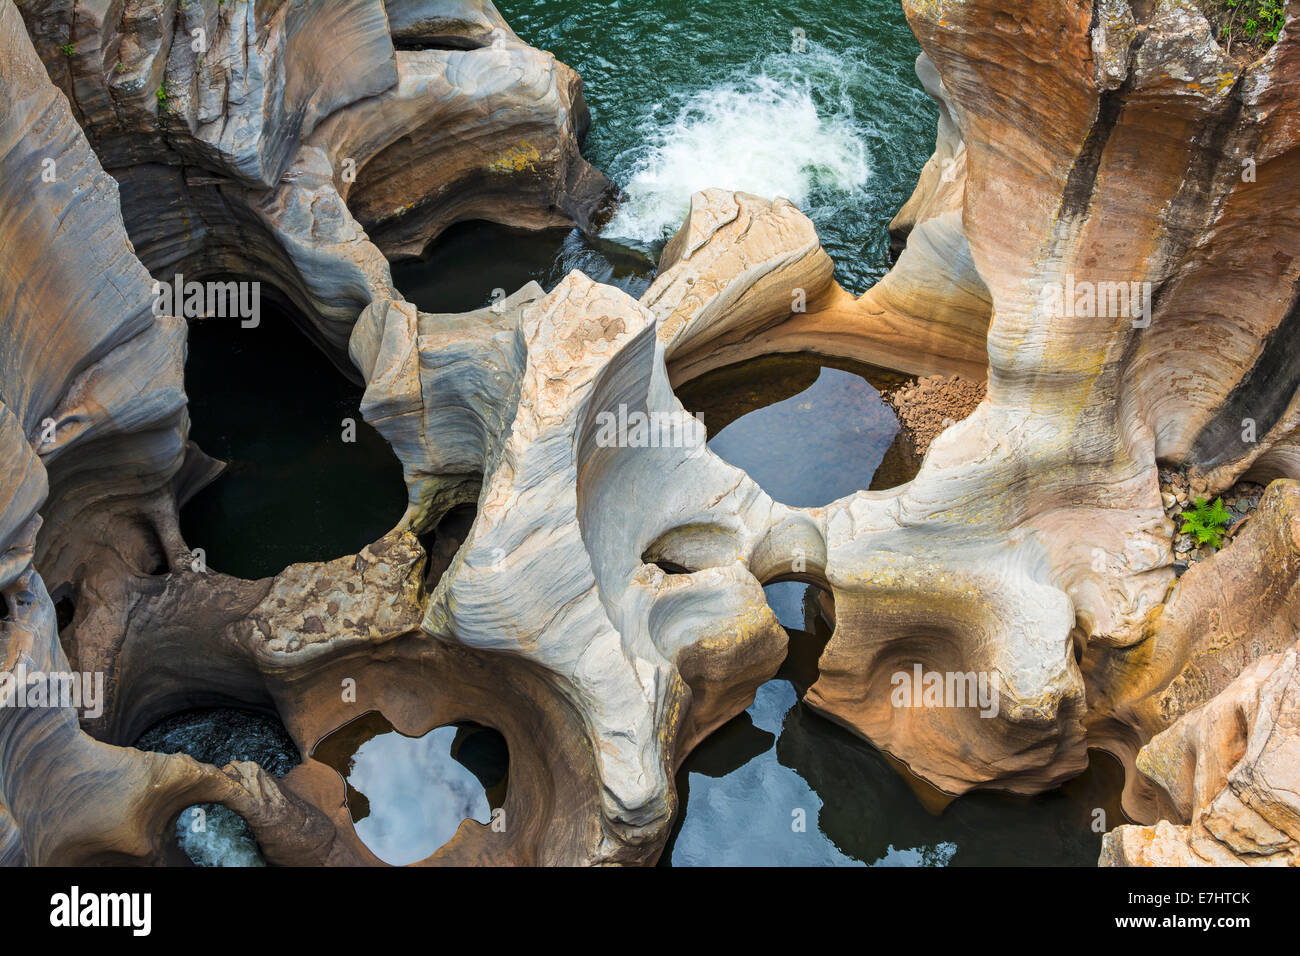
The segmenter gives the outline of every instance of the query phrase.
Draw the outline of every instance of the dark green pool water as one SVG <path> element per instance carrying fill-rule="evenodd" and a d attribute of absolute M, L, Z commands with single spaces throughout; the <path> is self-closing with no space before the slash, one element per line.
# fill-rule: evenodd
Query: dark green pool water
<path fill-rule="evenodd" d="M 422 259 L 392 263 L 393 280 L 406 298 L 427 313 L 452 313 L 476 310 L 516 291 L 530 281 L 538 281 L 548 292 L 575 268 L 594 280 L 621 288 L 638 299 L 653 281 L 656 260 L 644 250 L 588 239 L 575 230 L 526 231 L 480 220 L 454 225 L 437 239 Z"/>
<path fill-rule="evenodd" d="M 737 188 L 769 197 L 782 195 L 796 202 L 816 223 L 824 245 L 837 263 L 837 276 L 847 288 L 862 292 L 888 269 L 888 222 L 910 194 L 934 144 L 937 109 L 915 78 L 914 61 L 920 51 L 896 0 L 499 0 L 497 7 L 526 42 L 550 51 L 581 74 L 593 123 L 583 154 L 629 192 L 630 201 L 603 233 L 650 241 L 675 231 L 688 208 L 691 192 L 706 187 Z"/>
<path fill-rule="evenodd" d="M 364 422 L 358 409 L 363 389 L 348 380 L 284 313 L 263 305 L 260 326 L 244 329 L 237 319 L 191 322 L 185 378 L 191 421 L 191 437 L 207 454 L 230 463 L 228 470 L 181 509 L 181 531 L 189 547 L 205 549 L 207 567 L 240 577 L 257 578 L 276 574 L 292 563 L 329 560 L 355 553 L 393 529 L 405 509 L 406 495 L 401 468 L 387 442 Z M 343 419 L 355 420 L 355 442 L 345 442 Z"/>

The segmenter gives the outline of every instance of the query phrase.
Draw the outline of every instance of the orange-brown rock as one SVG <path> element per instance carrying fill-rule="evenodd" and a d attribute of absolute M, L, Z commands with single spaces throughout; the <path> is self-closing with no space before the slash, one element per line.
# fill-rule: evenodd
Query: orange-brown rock
<path fill-rule="evenodd" d="M 473 214 L 535 224 L 592 218 L 599 179 L 576 155 L 583 114 L 577 78 L 519 40 L 476 0 L 450 19 L 414 2 L 379 3 L 92 6 L 1 0 L 0 238 L 19 251 L 0 265 L 0 595 L 0 666 L 91 667 L 109 677 L 105 716 L 79 721 L 73 708 L 0 709 L 0 861 L 35 863 L 160 862 L 181 807 L 216 800 L 246 817 L 270 863 L 376 864 L 349 821 L 343 780 L 310 755 L 322 736 L 373 708 L 409 735 L 464 719 L 499 728 L 512 752 L 504 833 L 470 822 L 425 862 L 652 863 L 662 850 L 678 804 L 672 775 L 693 745 L 746 706 L 786 652 L 762 585 L 797 576 L 829 591 L 837 622 L 806 700 L 943 790 L 1041 792 L 1082 771 L 1090 744 L 1127 759 L 1129 813 L 1154 830 L 1122 828 L 1108 839 L 1105 863 L 1294 859 L 1296 585 L 1299 371 L 1291 351 L 1300 251 L 1293 185 L 1300 157 L 1300 32 L 1294 27 L 1253 63 L 1228 56 L 1190 2 L 904 0 L 924 52 L 917 71 L 942 108 L 935 154 L 893 227 L 901 252 L 890 275 L 859 298 L 839 289 L 811 222 L 793 206 L 720 188 L 699 193 L 641 301 L 574 272 L 548 294 L 531 284 L 489 310 L 457 316 L 423 314 L 394 290 L 384 251 L 407 255 L 448 223 Z M 213 463 L 186 440 L 182 320 L 152 313 L 148 269 L 261 277 L 299 306 L 318 341 L 367 382 L 363 410 L 403 463 L 409 504 L 399 526 L 360 553 L 247 582 L 191 568 L 176 504 L 213 475 Z M 810 509 L 785 507 L 698 442 L 642 444 L 607 429 L 620 407 L 668 422 L 684 412 L 671 386 L 753 356 L 796 351 L 861 361 L 917 376 L 960 376 L 987 389 L 970 415 L 915 424 L 929 444 L 914 480 Z M 307 759 L 280 781 L 247 764 L 218 767 L 126 747 L 140 729 L 177 708 L 216 700 L 276 711 Z M 1220 554 L 1176 579 L 1158 467 L 1188 467 L 1199 490 L 1217 491 L 1243 476 L 1273 482 L 1250 523 Z M 418 536 L 468 500 L 478 515 L 430 588 Z M 900 702 L 898 678 L 918 672 L 972 677 L 986 700 Z M 223 53 L 201 63 L 172 39 L 202 21 Z M 51 592 L 83 588 L 75 622 L 58 633 Z M 479 129 L 473 110 L 522 98 L 536 107 Z M 227 78 L 217 64 L 248 54 L 249 72 Z M 59 179 L 36 187 L 49 152 L 59 156 Z M 484 149 L 443 135 L 473 129 Z M 325 34 L 348 56 L 321 59 Z"/>
<path fill-rule="evenodd" d="M 1144 775 L 1137 773 L 1139 748 L 1193 711 L 1208 705 L 1261 657 L 1282 653 L 1293 645 L 1300 630 L 1300 482 L 1279 479 L 1268 487 L 1253 517 L 1227 547 L 1209 559 L 1197 563 L 1181 577 L 1165 602 L 1151 612 L 1145 640 L 1129 649 L 1091 648 L 1082 665 L 1089 689 L 1089 736 L 1092 743 L 1113 752 L 1129 768 L 1124 798 L 1125 812 L 1136 821 L 1153 822 L 1171 809 Z"/>
<path fill-rule="evenodd" d="M 934 439 L 950 426 L 972 414 L 985 397 L 986 387 L 980 382 L 975 382 L 956 376 L 930 376 L 916 381 L 884 395 L 885 400 L 896 410 L 900 425 L 900 437 L 904 451 L 918 466 Z"/>
<path fill-rule="evenodd" d="M 1163 819 L 1153 826 L 1122 825 L 1105 836 L 1101 865 L 1128 866 L 1252 865 L 1293 866 L 1300 864 L 1300 798 L 1294 784 L 1300 777 L 1300 645 L 1256 660 L 1211 700 L 1188 712 L 1144 746 L 1137 757 L 1137 767 L 1157 788 L 1164 808 Z"/>

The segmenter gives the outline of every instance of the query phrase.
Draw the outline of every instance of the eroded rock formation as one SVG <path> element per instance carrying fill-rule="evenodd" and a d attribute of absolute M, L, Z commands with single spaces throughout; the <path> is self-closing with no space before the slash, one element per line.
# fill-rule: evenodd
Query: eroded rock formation
<path fill-rule="evenodd" d="M 1227 687 L 1202 706 L 1186 714 L 1144 746 L 1137 758 L 1138 770 L 1156 785 L 1168 803 L 1165 815 L 1154 826 L 1122 826 L 1106 835 L 1102 856 L 1102 865 L 1296 865 L 1300 844 L 1300 806 L 1294 784 L 1300 771 L 1300 678 L 1297 671 L 1297 646 L 1254 661 Z M 1189 820 L 1186 826 L 1169 820 Z"/>
<path fill-rule="evenodd" d="M 277 710 L 303 752 L 350 717 L 378 708 L 411 734 L 475 715 L 512 737 L 511 831 L 504 844 L 485 851 L 478 826 L 440 851 L 439 859 L 565 862 L 599 841 L 580 808 L 592 800 L 581 729 L 538 688 L 522 692 L 513 717 L 493 713 L 505 678 L 470 652 L 433 644 L 416 628 L 423 612 L 423 551 L 409 532 L 397 532 L 359 556 L 290 569 L 274 581 L 246 582 L 195 569 L 177 528 L 176 507 L 220 468 L 186 440 L 183 318 L 154 314 L 153 282 L 141 259 L 165 279 L 178 270 L 191 279 L 228 274 L 267 281 L 300 307 L 319 343 L 341 359 L 359 312 L 373 301 L 396 299 L 386 263 L 339 193 L 366 187 L 369 160 L 383 158 L 382 186 L 425 201 L 383 215 L 414 249 L 459 217 L 587 224 L 611 186 L 576 153 L 586 120 L 577 76 L 513 36 L 489 3 L 403 5 L 395 38 L 381 2 L 142 6 L 96 19 L 80 6 L 6 1 L 0 9 L 3 44 L 4 144 L 5 325 L 2 423 L 4 452 L 4 672 L 85 669 L 107 675 L 107 709 L 80 727 L 73 709 L 0 709 L 0 847 L 7 862 L 70 863 L 162 860 L 177 811 L 195 802 L 222 801 L 249 820 L 270 863 L 376 863 L 352 830 L 336 773 L 310 760 L 281 784 L 250 765 L 220 769 L 120 747 L 171 710 L 220 701 Z M 429 708 L 404 678 L 388 679 L 360 647 L 392 661 L 401 637 L 415 642 L 409 654 L 450 660 L 430 667 L 457 690 Z M 281 662 L 321 660 L 323 650 L 359 684 L 365 707 L 341 713 L 320 700 L 299 714 L 295 693 L 329 666 Z M 75 619 L 57 638 L 48 580 L 76 605 Z M 475 147 L 435 156 L 460 121 L 476 132 Z M 403 187 L 433 157 L 443 166 L 443 179 Z M 403 159 L 389 148 L 398 140 L 421 151 Z M 523 689 L 537 682 L 525 672 L 509 678 Z M 196 29 L 207 35 L 206 50 L 190 45 Z M 371 190 L 368 209 L 381 207 L 385 193 Z M 577 818 L 548 815 L 559 804 Z"/>
<path fill-rule="evenodd" d="M 588 121 L 579 77 L 552 57 L 519 41 L 487 0 L 446 3 L 397 3 L 397 27 L 391 27 L 382 0 L 295 4 L 279 2 L 196 3 L 161 0 L 99 9 L 49 0 L 19 2 L 37 51 L 107 170 L 120 182 L 126 228 L 141 260 L 156 277 L 232 275 L 261 280 L 292 301 L 313 335 L 350 373 L 345 345 L 358 313 L 375 298 L 396 297 L 382 253 L 416 255 L 447 226 L 462 219 L 487 219 L 536 227 L 572 222 L 589 229 L 612 194 L 612 185 L 577 152 Z"/>
<path fill-rule="evenodd" d="M 1176 580 L 1157 467 L 1186 467 L 1199 490 L 1299 477 L 1291 342 L 1300 264 L 1294 203 L 1300 40 L 1288 36 L 1252 64 L 1227 57 L 1192 3 L 1065 0 L 1031 9 L 999 0 L 903 3 L 924 52 L 917 73 L 943 108 L 935 154 L 893 226 L 899 260 L 886 279 L 858 298 L 839 288 L 811 221 L 790 204 L 717 189 L 700 193 L 641 300 L 573 272 L 549 293 L 533 283 L 478 313 L 422 314 L 393 288 L 386 255 L 413 254 L 456 219 L 593 226 L 611 189 L 577 154 L 585 120 L 577 77 L 516 38 L 488 2 L 138 4 L 97 17 L 79 4 L 0 0 L 0 91 L 12 105 L 0 122 L 3 264 L 4 340 L 0 360 L 2 666 L 93 669 L 108 676 L 105 713 L 80 722 L 72 708 L 0 709 L 0 861 L 36 863 L 157 862 L 182 807 L 215 800 L 246 817 L 270 863 L 376 864 L 349 821 L 343 781 L 310 753 L 327 733 L 373 709 L 409 735 L 460 720 L 496 727 L 511 747 L 505 830 L 468 822 L 426 863 L 650 863 L 660 855 L 677 806 L 672 774 L 699 740 L 745 707 L 785 657 L 786 640 L 761 587 L 795 577 L 825 588 L 836 626 L 806 700 L 951 794 L 987 787 L 1033 794 L 1081 772 L 1094 745 L 1126 760 L 1128 813 L 1156 830 L 1122 828 L 1109 836 L 1103 862 L 1295 858 L 1295 484 L 1276 480 L 1231 546 Z M 152 276 L 261 278 L 298 306 L 317 342 L 367 383 L 363 412 L 402 461 L 409 499 L 399 527 L 360 553 L 249 582 L 192 566 L 176 507 L 220 469 L 186 438 L 183 317 L 152 314 Z M 811 509 L 785 507 L 702 445 L 672 387 L 727 364 L 775 352 L 810 353 L 988 384 L 979 407 L 930 440 L 915 480 Z M 220 702 L 276 711 L 305 759 L 281 781 L 241 763 L 219 768 L 127 747 L 143 728 L 180 708 Z M 892 701 L 893 676 L 916 667 L 995 678 L 995 707 L 909 707 Z M 478 515 L 440 577 L 426 581 L 425 535 L 454 506 L 470 503 Z M 630 411 L 678 429 L 672 442 L 611 441 L 608 425 Z M 57 630 L 54 594 L 76 600 L 73 621 Z"/>

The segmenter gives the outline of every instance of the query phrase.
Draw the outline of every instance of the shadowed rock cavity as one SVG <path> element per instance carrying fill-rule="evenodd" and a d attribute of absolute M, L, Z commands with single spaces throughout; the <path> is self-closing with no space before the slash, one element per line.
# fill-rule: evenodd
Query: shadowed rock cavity
<path fill-rule="evenodd" d="M 181 505 L 181 530 L 190 548 L 202 548 L 206 566 L 251 579 L 272 575 L 295 561 L 326 560 L 354 552 L 390 530 L 402 513 L 404 494 L 400 468 L 386 442 L 364 420 L 359 408 L 363 390 L 341 376 L 321 352 L 307 343 L 292 317 L 267 299 L 253 328 L 234 317 L 191 321 L 185 379 L 192 425 L 190 437 L 224 466 L 218 476 Z"/>
<path fill-rule="evenodd" d="M 633 296 L 643 293 L 654 279 L 656 259 L 648 250 L 584 234 L 575 229 L 524 230 L 481 221 L 459 223 L 445 231 L 416 259 L 403 259 L 393 263 L 393 278 L 401 292 L 422 311 L 441 313 L 474 310 L 501 300 L 507 292 L 536 281 L 545 289 L 551 289 L 576 268 L 601 283 L 618 286 Z"/>
<path fill-rule="evenodd" d="M 277 719 L 260 714 L 230 709 L 212 709 L 175 715 L 151 727 L 133 744 L 140 750 L 167 754 L 184 753 L 202 762 L 223 765 L 233 760 L 253 760 L 263 771 L 280 778 L 301 760 L 292 742 Z M 246 819 L 220 804 L 201 804 L 182 810 L 176 821 L 176 854 L 172 861 L 179 863 L 186 861 L 198 866 L 264 866 L 265 862 Z"/>

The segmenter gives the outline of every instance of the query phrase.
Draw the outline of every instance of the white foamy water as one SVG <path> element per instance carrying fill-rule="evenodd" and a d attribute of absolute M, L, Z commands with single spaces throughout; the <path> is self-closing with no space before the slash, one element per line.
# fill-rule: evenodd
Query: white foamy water
<path fill-rule="evenodd" d="M 222 804 L 201 805 L 203 813 L 197 813 L 197 807 L 186 808 L 177 820 L 176 831 L 181 847 L 195 864 L 202 867 L 262 867 L 266 865 L 250 828 L 242 817 Z"/>
<path fill-rule="evenodd" d="M 658 105 L 643 124 L 645 147 L 638 149 L 623 180 L 627 199 L 604 230 L 604 235 L 652 242 L 671 235 L 685 219 L 693 192 L 712 187 L 741 190 L 767 198 L 785 197 L 801 207 L 820 192 L 854 193 L 864 188 L 870 176 L 867 145 L 845 98 L 838 97 L 819 108 L 810 76 L 783 68 L 791 62 L 784 56 L 774 69 L 731 80 L 687 96 L 675 105 Z M 819 55 L 809 54 L 810 64 L 818 63 Z"/>

